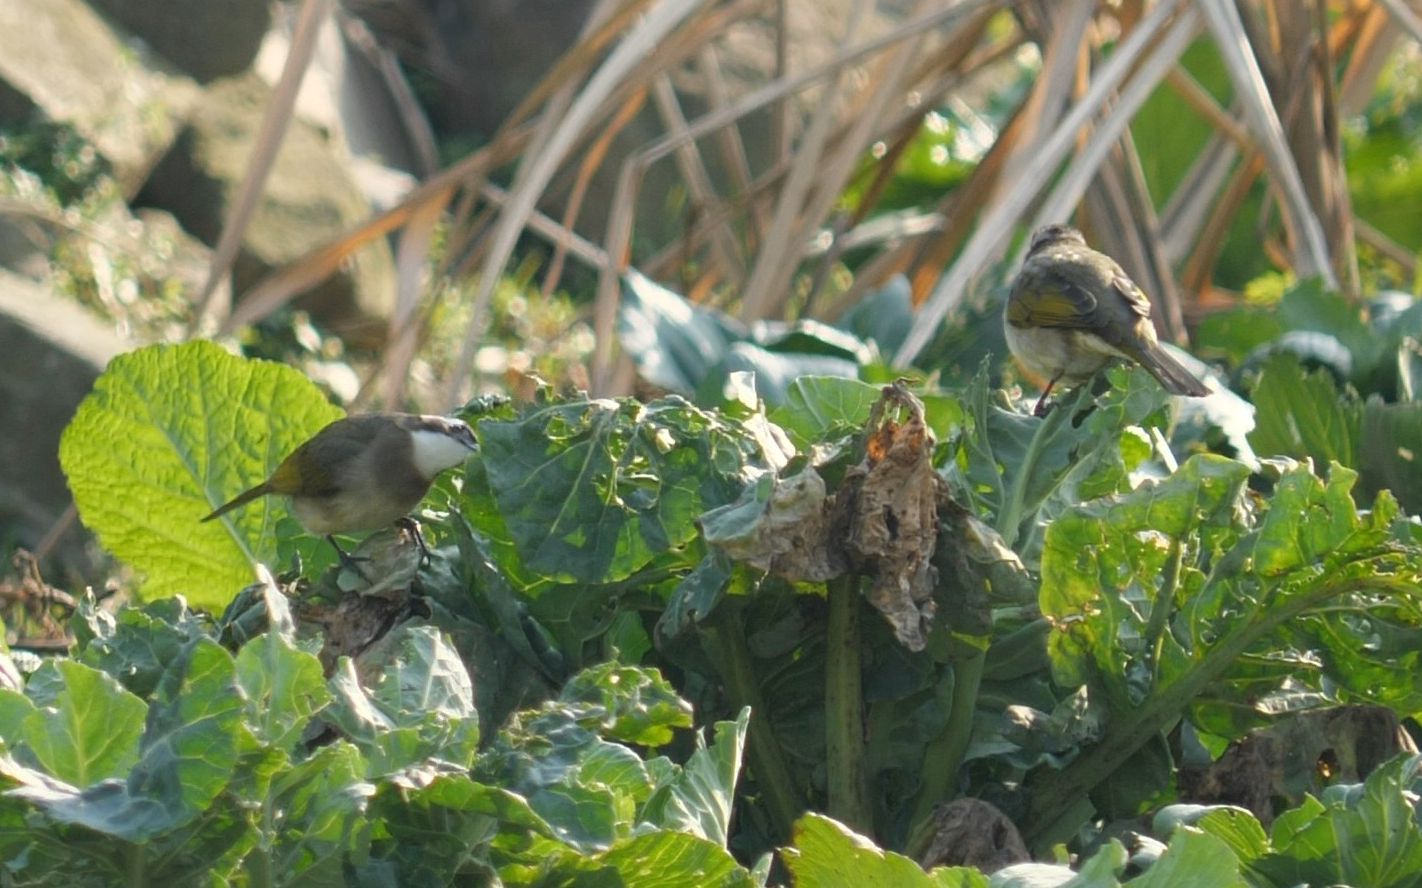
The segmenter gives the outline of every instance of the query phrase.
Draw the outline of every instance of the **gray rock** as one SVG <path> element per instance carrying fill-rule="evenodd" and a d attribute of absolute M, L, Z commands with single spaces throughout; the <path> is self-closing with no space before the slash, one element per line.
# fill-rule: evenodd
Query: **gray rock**
<path fill-rule="evenodd" d="M 71 124 L 111 163 L 124 194 L 133 194 L 176 135 L 182 118 L 200 93 L 192 80 L 169 72 L 163 63 L 137 50 L 81 0 L 5 0 L 0 3 L 0 124 L 14 124 L 39 111 L 50 120 Z"/>
<path fill-rule="evenodd" d="M 59 234 L 59 229 L 45 218 L 24 213 L 18 209 L 5 208 L 0 210 L 0 268 L 10 269 L 25 277 L 35 281 L 45 280 L 49 274 L 48 256 L 53 242 Z"/>
<path fill-rule="evenodd" d="M 201 82 L 242 72 L 249 67 L 271 22 L 270 0 L 91 0 L 92 4 L 147 43 L 155 51 Z"/>
<path fill-rule="evenodd" d="M 71 500 L 57 457 L 61 433 L 107 363 L 130 345 L 67 298 L 56 296 L 39 283 L 0 270 L 0 425 L 7 433 L 0 436 L 0 525 L 15 529 L 15 541 L 32 547 L 67 508 Z"/>
<path fill-rule="evenodd" d="M 233 292 L 241 294 L 271 270 L 334 238 L 369 216 L 371 209 L 347 169 L 340 152 L 319 129 L 297 118 L 291 122 L 256 213 L 246 230 L 233 273 Z M 211 83 L 188 125 L 138 196 L 137 203 L 170 210 L 186 229 L 210 246 L 215 245 L 237 194 L 271 90 L 253 75 Z M 350 266 L 303 295 L 296 304 L 356 347 L 376 348 L 382 343 L 395 292 L 394 264 L 388 247 L 382 242 L 363 249 Z"/>

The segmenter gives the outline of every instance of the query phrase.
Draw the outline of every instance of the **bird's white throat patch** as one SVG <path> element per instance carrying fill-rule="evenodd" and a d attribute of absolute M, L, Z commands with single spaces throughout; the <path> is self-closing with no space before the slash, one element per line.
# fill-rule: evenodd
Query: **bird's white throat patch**
<path fill-rule="evenodd" d="M 461 464 L 471 451 L 467 446 L 449 435 L 435 431 L 421 429 L 412 431 L 412 458 L 416 468 L 423 477 L 432 479 L 445 470 Z"/>

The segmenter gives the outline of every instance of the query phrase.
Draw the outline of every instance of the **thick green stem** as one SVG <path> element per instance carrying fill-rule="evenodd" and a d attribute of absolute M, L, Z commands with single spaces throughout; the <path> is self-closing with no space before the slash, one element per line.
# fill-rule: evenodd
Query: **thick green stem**
<path fill-rule="evenodd" d="M 911 821 L 916 827 L 931 815 L 934 806 L 948 797 L 971 740 L 975 709 L 986 657 L 984 650 L 953 661 L 953 677 L 954 683 L 949 711 L 944 729 L 926 748 L 921 773 L 921 785 Z"/>
<path fill-rule="evenodd" d="M 1183 561 L 1184 543 L 1179 539 L 1174 539 L 1171 545 L 1170 556 L 1163 573 L 1161 586 L 1154 599 L 1147 626 L 1145 636 L 1151 655 L 1151 668 L 1153 680 L 1158 681 L 1165 634 L 1168 627 L 1169 616 L 1174 610 L 1176 593 Z"/>
<path fill-rule="evenodd" d="M 1402 592 L 1406 584 L 1395 584 L 1384 578 L 1375 577 L 1364 580 L 1350 579 L 1340 582 L 1321 580 L 1315 589 L 1296 593 L 1282 602 L 1262 610 L 1259 619 L 1240 626 L 1222 638 L 1194 668 L 1166 687 L 1156 691 L 1136 708 L 1116 715 L 1106 738 L 1062 770 L 1048 775 L 1032 792 L 1033 805 L 1022 833 L 1031 848 L 1046 834 L 1061 810 L 1096 786 L 1153 737 L 1179 717 L 1191 700 L 1226 673 L 1232 664 L 1265 635 L 1325 601 L 1351 591 L 1373 588 Z"/>
<path fill-rule="evenodd" d="M 857 575 L 851 574 L 828 582 L 828 619 L 826 633 L 826 688 L 825 693 L 828 811 L 831 816 L 854 829 L 867 832 L 872 825 L 872 812 L 868 801 L 865 774 L 864 719 L 861 680 L 861 646 L 859 624 L 860 599 Z"/>
<path fill-rule="evenodd" d="M 143 886 L 147 884 L 146 869 L 146 859 L 144 847 L 138 844 L 127 842 L 122 843 L 125 865 L 126 883 L 131 886 Z"/>
<path fill-rule="evenodd" d="M 736 709 L 749 705 L 752 711 L 748 732 L 748 764 L 764 796 L 767 810 L 779 841 L 788 841 L 795 820 L 806 807 L 794 785 L 778 738 L 752 667 L 751 655 L 745 641 L 745 629 L 739 610 L 733 606 L 722 606 L 715 625 L 705 628 L 705 636 L 714 659 L 718 664 L 729 698 Z"/>
<path fill-rule="evenodd" d="M 1060 402 L 1047 416 L 1038 427 L 1031 440 L 1020 464 L 1013 473 L 1013 481 L 1006 495 L 1006 499 L 996 518 L 995 527 L 1008 547 L 1014 546 L 1019 533 L 1025 507 L 1027 488 L 1034 479 L 1037 462 L 1045 442 L 1055 436 L 1058 427 L 1069 418 L 1069 413 Z"/>

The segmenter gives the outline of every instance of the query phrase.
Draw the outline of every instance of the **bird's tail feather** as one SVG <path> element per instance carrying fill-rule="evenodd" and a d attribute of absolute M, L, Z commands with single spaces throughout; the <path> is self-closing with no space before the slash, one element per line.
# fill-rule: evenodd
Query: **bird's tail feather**
<path fill-rule="evenodd" d="M 1158 343 L 1148 343 L 1137 359 L 1160 383 L 1169 393 L 1198 397 L 1208 395 L 1210 391 L 1201 380 L 1195 376 Z"/>
<path fill-rule="evenodd" d="M 254 487 L 249 489 L 218 508 L 202 519 L 203 522 L 210 521 L 259 497 L 272 492 L 269 482 L 264 482 Z"/>

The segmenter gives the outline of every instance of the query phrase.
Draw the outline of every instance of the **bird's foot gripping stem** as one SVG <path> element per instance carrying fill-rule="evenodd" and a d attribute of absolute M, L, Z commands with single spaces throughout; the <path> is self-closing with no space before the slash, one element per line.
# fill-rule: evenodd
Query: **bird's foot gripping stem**
<path fill-rule="evenodd" d="M 1047 384 L 1033 409 L 1033 415 L 1039 418 L 1043 417 L 1047 414 L 1048 410 L 1047 400 L 1053 389 L 1059 377 L 1053 377 Z"/>
<path fill-rule="evenodd" d="M 338 544 L 333 535 L 328 534 L 325 538 L 336 551 L 341 565 L 353 571 L 369 585 L 373 582 L 371 578 L 362 567 L 360 563 L 370 561 L 369 557 L 356 555 L 346 551 Z"/>
<path fill-rule="evenodd" d="M 413 518 L 407 516 L 396 520 L 395 525 L 406 532 L 413 540 L 421 553 L 421 564 L 427 564 L 431 558 L 431 553 L 425 540 L 419 523 Z"/>

